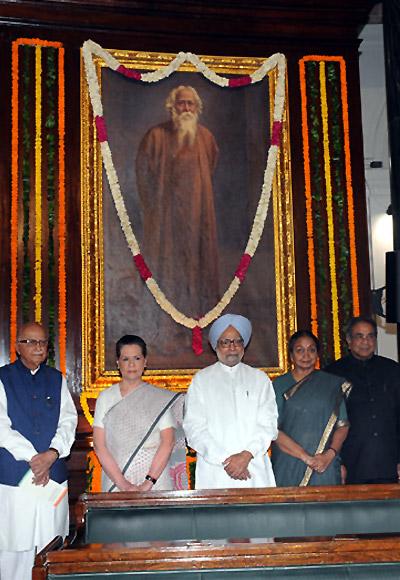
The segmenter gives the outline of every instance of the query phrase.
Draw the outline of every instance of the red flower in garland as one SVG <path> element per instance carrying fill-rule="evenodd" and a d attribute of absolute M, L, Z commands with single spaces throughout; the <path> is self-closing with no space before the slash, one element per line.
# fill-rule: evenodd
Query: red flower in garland
<path fill-rule="evenodd" d="M 137 80 L 141 80 L 142 74 L 134 69 L 130 69 L 124 66 L 125 65 L 120 65 L 115 71 L 119 73 L 126 77 L 131 78 Z"/>
<path fill-rule="evenodd" d="M 230 77 L 228 86 L 231 88 L 245 86 L 251 84 L 252 84 L 252 79 L 249 74 L 244 76 L 231 78 Z"/>
<path fill-rule="evenodd" d="M 100 143 L 104 142 L 108 140 L 106 124 L 103 116 L 96 116 L 95 118 L 95 122 L 97 133 L 98 140 Z"/>
<path fill-rule="evenodd" d="M 152 278 L 152 274 L 145 261 L 142 255 L 138 254 L 133 257 L 133 259 L 138 271 L 142 279 L 145 281 L 150 278 Z"/>
<path fill-rule="evenodd" d="M 274 145 L 279 146 L 280 144 L 281 135 L 282 127 L 282 122 L 280 121 L 274 121 L 272 128 L 271 144 Z"/>
<path fill-rule="evenodd" d="M 203 351 L 202 344 L 202 331 L 201 327 L 197 325 L 192 330 L 192 347 L 193 351 L 197 356 L 201 355 Z"/>
<path fill-rule="evenodd" d="M 243 254 L 240 261 L 237 269 L 235 272 L 235 276 L 242 282 L 244 281 L 246 274 L 252 258 L 249 254 Z"/>

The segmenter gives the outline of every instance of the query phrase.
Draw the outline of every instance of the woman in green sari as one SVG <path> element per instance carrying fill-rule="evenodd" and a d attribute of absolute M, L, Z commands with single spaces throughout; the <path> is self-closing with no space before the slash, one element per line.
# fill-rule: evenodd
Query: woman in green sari
<path fill-rule="evenodd" d="M 293 366 L 293 370 L 279 377 L 273 382 L 279 414 L 278 423 L 279 435 L 272 448 L 272 462 L 277 486 L 336 485 L 341 483 L 340 451 L 349 429 L 345 404 L 345 400 L 351 389 L 351 385 L 343 379 L 316 369 L 319 350 L 319 341 L 309 330 L 299 330 L 289 339 L 289 353 Z"/>

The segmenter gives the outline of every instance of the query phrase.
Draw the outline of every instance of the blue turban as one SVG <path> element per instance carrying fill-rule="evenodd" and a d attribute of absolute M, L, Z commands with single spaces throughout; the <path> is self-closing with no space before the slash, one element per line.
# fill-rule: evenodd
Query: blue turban
<path fill-rule="evenodd" d="M 209 341 L 213 349 L 216 350 L 218 340 L 225 330 L 230 326 L 234 327 L 237 330 L 244 341 L 244 347 L 246 347 L 251 337 L 252 331 L 252 326 L 250 321 L 246 318 L 244 316 L 232 314 L 225 314 L 216 320 L 212 325 L 209 332 Z"/>

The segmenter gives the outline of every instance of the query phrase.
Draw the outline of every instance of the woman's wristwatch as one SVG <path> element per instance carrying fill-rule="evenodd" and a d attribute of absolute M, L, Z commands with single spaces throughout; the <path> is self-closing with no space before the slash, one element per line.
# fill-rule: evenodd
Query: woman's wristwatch
<path fill-rule="evenodd" d="M 155 485 L 157 481 L 157 480 L 158 479 L 154 478 L 148 474 L 145 476 L 145 480 L 152 482 L 153 485 Z"/>

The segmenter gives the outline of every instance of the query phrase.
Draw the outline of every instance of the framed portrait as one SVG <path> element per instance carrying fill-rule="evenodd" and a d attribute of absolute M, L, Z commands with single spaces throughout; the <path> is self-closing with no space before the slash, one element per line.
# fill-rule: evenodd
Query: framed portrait
<path fill-rule="evenodd" d="M 273 70 L 260 82 L 227 90 L 210 82 L 189 63 L 185 63 L 174 73 L 159 82 L 145 83 L 121 75 L 107 67 L 101 58 L 96 57 L 95 64 L 100 86 L 108 139 L 125 206 L 142 254 L 153 275 L 170 302 L 189 317 L 197 318 L 213 308 L 230 284 L 249 237 L 261 192 L 270 142 L 276 75 Z M 126 333 L 140 335 L 148 344 L 148 364 L 146 380 L 163 387 L 180 390 L 186 388 L 195 370 L 215 362 L 215 355 L 207 343 L 208 328 L 204 330 L 202 355 L 193 353 L 191 331 L 177 323 L 160 308 L 137 271 L 124 235 L 102 164 L 85 77 L 82 72 L 81 83 L 82 124 L 81 128 L 82 204 L 82 361 L 83 389 L 98 390 L 117 381 L 115 342 Z M 288 365 L 287 340 L 294 328 L 296 315 L 294 258 L 288 110 L 285 106 L 281 143 L 268 213 L 261 239 L 244 281 L 225 311 L 244 315 L 253 322 L 253 335 L 245 355 L 245 361 L 274 375 L 284 372 Z M 182 108 L 189 107 L 193 94 L 198 114 L 194 128 L 185 130 L 179 147 L 165 162 L 162 130 L 174 119 L 171 104 L 179 87 L 183 87 Z M 201 60 L 212 70 L 227 77 L 243 76 L 256 70 L 266 58 L 200 56 Z M 115 50 L 110 52 L 124 67 L 138 71 L 156 70 L 169 64 L 176 55 Z M 205 146 L 195 159 L 184 151 L 186 146 L 201 138 Z"/>

